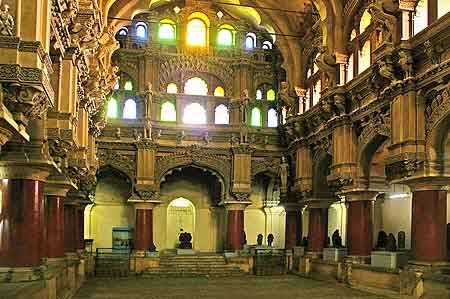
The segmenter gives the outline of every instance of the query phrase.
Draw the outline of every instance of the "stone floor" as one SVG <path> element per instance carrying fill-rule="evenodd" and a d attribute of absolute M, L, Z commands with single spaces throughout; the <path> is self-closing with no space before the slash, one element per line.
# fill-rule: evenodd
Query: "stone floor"
<path fill-rule="evenodd" d="M 90 279 L 80 290 L 75 297 L 80 299 L 95 298 L 123 299 L 136 298 L 174 298 L 178 299 L 191 298 L 238 299 L 242 298 L 249 299 L 255 298 L 260 299 L 270 298 L 281 299 L 287 298 L 312 299 L 385 299 L 386 297 L 366 293 L 329 282 L 323 282 L 292 276 L 259 277 L 255 276 L 244 276 L 246 277 L 214 278 L 177 278 L 145 279 L 132 277 L 115 279 L 99 278 Z"/>

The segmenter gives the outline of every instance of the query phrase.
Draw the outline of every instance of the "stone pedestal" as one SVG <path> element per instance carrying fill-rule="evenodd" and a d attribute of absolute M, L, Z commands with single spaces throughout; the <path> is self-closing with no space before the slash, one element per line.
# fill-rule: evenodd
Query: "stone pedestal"
<path fill-rule="evenodd" d="M 299 247 L 294 247 L 293 249 L 293 253 L 294 257 L 303 257 L 305 254 L 305 247 L 301 246 L 297 246 Z"/>
<path fill-rule="evenodd" d="M 408 263 L 408 254 L 405 252 L 399 252 L 377 251 L 372 251 L 371 256 L 371 266 L 375 267 L 396 269 L 397 268 L 406 266 Z"/>
<path fill-rule="evenodd" d="M 343 260 L 347 255 L 347 248 L 324 248 L 323 251 L 323 259 L 324 261 L 339 262 Z"/>
<path fill-rule="evenodd" d="M 177 249 L 177 255 L 194 255 L 197 253 L 192 249 Z"/>

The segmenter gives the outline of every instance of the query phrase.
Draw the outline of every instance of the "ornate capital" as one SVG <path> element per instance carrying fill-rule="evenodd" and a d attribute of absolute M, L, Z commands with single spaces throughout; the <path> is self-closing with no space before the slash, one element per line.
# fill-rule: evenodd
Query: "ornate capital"
<path fill-rule="evenodd" d="M 136 185 L 135 187 L 135 191 L 138 196 L 140 200 L 151 201 L 159 201 L 160 195 L 159 189 L 154 185 Z"/>
<path fill-rule="evenodd" d="M 146 139 L 142 139 L 135 143 L 138 150 L 139 149 L 149 149 L 154 150 L 158 148 L 158 144 L 154 141 L 152 139 L 144 138 Z"/>
<path fill-rule="evenodd" d="M 254 148 L 249 145 L 251 144 L 242 143 L 238 145 L 232 147 L 232 150 L 234 154 L 245 154 L 252 155 L 255 150 Z"/>
<path fill-rule="evenodd" d="M 250 197 L 250 193 L 244 192 L 233 192 L 233 196 L 235 197 L 238 202 L 244 202 L 248 201 L 249 197 Z"/>
<path fill-rule="evenodd" d="M 4 97 L 4 103 L 8 110 L 12 112 L 15 118 L 19 118 L 22 114 L 25 118 L 30 119 L 41 118 L 47 110 L 52 104 L 46 94 L 44 90 L 39 86 L 31 86 L 16 84 L 12 84 L 3 87 Z"/>

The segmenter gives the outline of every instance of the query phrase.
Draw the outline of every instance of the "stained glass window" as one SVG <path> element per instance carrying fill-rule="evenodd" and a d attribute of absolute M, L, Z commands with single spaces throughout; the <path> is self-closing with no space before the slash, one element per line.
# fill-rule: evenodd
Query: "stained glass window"
<path fill-rule="evenodd" d="M 184 111 L 183 118 L 183 122 L 186 124 L 206 124 L 206 111 L 203 107 L 203 106 L 198 103 L 193 103 L 186 106 L 186 107 Z"/>
<path fill-rule="evenodd" d="M 208 87 L 205 81 L 200 78 L 196 77 L 195 77 L 186 81 L 184 89 L 184 93 L 186 94 L 193 95 L 201 95 L 206 96 L 208 92 Z"/>
<path fill-rule="evenodd" d="M 161 107 L 161 118 L 160 116 L 161 121 L 175 122 L 177 117 L 176 114 L 176 109 L 174 103 L 170 102 L 171 101 L 167 101 L 163 103 Z"/>
<path fill-rule="evenodd" d="M 118 104 L 116 99 L 115 98 L 111 98 L 108 102 L 107 109 L 107 117 L 112 118 L 117 118 L 117 108 Z"/>
<path fill-rule="evenodd" d="M 223 88 L 224 87 L 219 86 L 217 87 L 216 88 L 214 92 L 214 96 L 219 97 L 223 97 L 225 96 L 225 92 Z"/>
<path fill-rule="evenodd" d="M 127 81 L 124 86 L 124 89 L 128 91 L 132 91 L 133 89 L 133 85 L 131 81 Z"/>
<path fill-rule="evenodd" d="M 123 110 L 123 118 L 126 119 L 136 119 L 136 103 L 133 99 L 129 99 L 125 102 Z"/>
<path fill-rule="evenodd" d="M 159 25 L 158 36 L 160 40 L 172 41 L 176 39 L 176 27 L 174 22 L 168 19 L 165 19 L 161 21 Z"/>
<path fill-rule="evenodd" d="M 268 111 L 267 118 L 267 125 L 269 128 L 273 128 L 278 127 L 278 118 L 277 113 L 275 109 L 271 109 Z"/>
<path fill-rule="evenodd" d="M 234 40 L 232 31 L 228 29 L 220 29 L 218 35 L 218 44 L 222 46 L 231 46 L 234 44 Z"/>
<path fill-rule="evenodd" d="M 262 96 L 263 98 L 262 94 L 262 90 L 258 89 L 257 88 L 256 95 L 256 99 L 258 100 L 262 100 Z"/>
<path fill-rule="evenodd" d="M 261 127 L 262 125 L 262 116 L 261 111 L 258 107 L 254 107 L 251 111 L 251 123 L 250 121 L 251 126 L 256 127 Z"/>
<path fill-rule="evenodd" d="M 143 23 L 138 23 L 136 26 L 136 36 L 141 39 L 147 39 L 147 26 Z"/>
<path fill-rule="evenodd" d="M 167 85 L 167 93 L 170 94 L 174 94 L 178 93 L 178 87 L 175 83 L 171 83 Z"/>
<path fill-rule="evenodd" d="M 221 104 L 215 108 L 215 124 L 229 124 L 229 112 L 227 107 L 223 104 Z"/>
<path fill-rule="evenodd" d="M 363 13 L 363 14 L 360 21 L 360 34 L 364 32 L 370 25 L 372 20 L 372 17 L 368 10 L 365 10 Z"/>
<path fill-rule="evenodd" d="M 273 89 L 269 89 L 267 92 L 266 98 L 268 101 L 272 101 L 275 100 L 275 91 Z"/>
<path fill-rule="evenodd" d="M 188 23 L 187 30 L 187 44 L 191 46 L 206 46 L 207 40 L 207 30 L 206 25 L 202 20 L 198 19 L 193 19 Z"/>
<path fill-rule="evenodd" d="M 256 47 L 256 36 L 255 34 L 250 32 L 250 33 L 247 34 L 245 41 L 245 48 L 250 49 L 252 49 Z"/>

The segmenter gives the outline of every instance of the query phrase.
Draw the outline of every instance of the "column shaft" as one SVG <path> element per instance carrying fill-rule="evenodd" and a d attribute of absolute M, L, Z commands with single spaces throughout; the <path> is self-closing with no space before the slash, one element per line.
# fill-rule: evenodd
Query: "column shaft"
<path fill-rule="evenodd" d="M 76 252 L 77 233 L 75 217 L 76 219 L 76 207 L 73 205 L 65 205 L 64 208 L 64 249 L 66 253 L 68 252 L 72 253 Z"/>
<path fill-rule="evenodd" d="M 0 266 L 9 267 L 30 267 L 39 265 L 43 256 L 43 250 L 42 245 L 44 230 L 44 219 L 43 182 L 26 179 L 4 179 L 0 181 L 2 193 L 2 199 L 0 208 Z"/>
<path fill-rule="evenodd" d="M 82 250 L 86 249 L 85 248 L 84 243 L 84 206 L 83 206 L 76 208 L 77 226 L 77 249 Z"/>
<path fill-rule="evenodd" d="M 372 216 L 373 202 L 368 200 L 362 200 L 358 201 L 350 201 L 348 208 L 348 218 L 347 239 L 349 255 L 360 256 L 370 256 L 372 247 Z"/>
<path fill-rule="evenodd" d="M 64 257 L 64 228 L 65 224 L 64 219 L 64 197 L 60 196 L 55 196 L 47 196 L 47 257 L 52 258 L 57 258 Z"/>
<path fill-rule="evenodd" d="M 227 242 L 227 248 L 234 251 L 243 249 L 243 241 L 244 223 L 244 210 L 228 210 L 228 219 Z"/>
<path fill-rule="evenodd" d="M 285 247 L 286 249 L 290 249 L 296 246 L 301 237 L 300 215 L 299 211 L 287 211 L 286 214 L 286 221 L 285 242 Z"/>
<path fill-rule="evenodd" d="M 148 250 L 153 243 L 153 213 L 152 209 L 136 209 L 136 236 L 135 240 L 134 249 L 139 251 Z"/>
<path fill-rule="evenodd" d="M 446 222 L 447 200 L 447 192 L 442 190 L 428 190 L 426 191 L 417 191 L 413 192 L 412 211 L 412 248 L 414 260 L 428 262 L 438 262 L 447 261 L 447 247 Z"/>
<path fill-rule="evenodd" d="M 328 234 L 328 208 L 311 208 L 309 212 L 309 218 L 308 251 L 315 252 L 321 252 L 325 246 Z"/>

